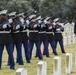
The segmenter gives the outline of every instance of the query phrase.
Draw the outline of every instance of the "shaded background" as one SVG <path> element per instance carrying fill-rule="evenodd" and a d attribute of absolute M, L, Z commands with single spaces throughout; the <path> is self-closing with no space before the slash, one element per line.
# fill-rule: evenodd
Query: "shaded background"
<path fill-rule="evenodd" d="M 38 10 L 38 14 L 42 15 L 42 17 L 51 16 L 53 18 L 60 17 L 58 18 L 65 19 L 70 21 L 74 21 L 76 18 L 76 0 L 1 0 L 0 3 L 0 10 L 7 9 L 10 11 L 8 13 L 13 11 L 17 11 L 17 13 L 25 12 L 26 13 L 30 13 L 36 10 L 37 12 Z"/>

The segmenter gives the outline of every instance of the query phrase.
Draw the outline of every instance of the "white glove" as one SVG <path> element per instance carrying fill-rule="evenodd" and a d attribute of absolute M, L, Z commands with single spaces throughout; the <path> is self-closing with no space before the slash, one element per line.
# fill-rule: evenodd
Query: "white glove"
<path fill-rule="evenodd" d="M 14 21 L 11 19 L 8 20 L 10 24 L 11 23 Z"/>
<path fill-rule="evenodd" d="M 17 24 L 16 29 L 19 29 L 20 27 L 20 25 L 18 25 Z"/>
<path fill-rule="evenodd" d="M 44 20 L 44 24 L 46 24 L 46 22 L 48 21 Z"/>
<path fill-rule="evenodd" d="M 37 24 L 35 24 L 34 27 L 35 29 L 37 26 Z"/>
<path fill-rule="evenodd" d="M 56 23 L 54 21 L 53 23 L 54 27 Z"/>
<path fill-rule="evenodd" d="M 60 31 L 60 28 L 57 28 L 59 29 L 55 29 L 58 31 Z"/>
<path fill-rule="evenodd" d="M 41 28 L 45 27 L 45 24 L 43 24 L 42 23 Z"/>
<path fill-rule="evenodd" d="M 60 23 L 61 27 L 64 27 L 64 24 L 62 23 Z"/>
<path fill-rule="evenodd" d="M 23 25 L 24 23 L 24 19 L 23 18 L 20 20 Z"/>
<path fill-rule="evenodd" d="M 41 28 L 43 28 L 43 25 L 41 25 Z"/>
<path fill-rule="evenodd" d="M 7 28 L 7 24 L 4 24 L 3 27 L 4 29 Z"/>
<path fill-rule="evenodd" d="M 40 20 L 38 20 L 39 25 L 42 21 Z"/>
<path fill-rule="evenodd" d="M 29 20 L 26 20 L 27 25 L 29 25 L 30 21 L 29 23 Z"/>
<path fill-rule="evenodd" d="M 52 29 L 52 26 L 50 26 L 49 29 Z"/>
<path fill-rule="evenodd" d="M 24 25 L 23 28 L 24 29 L 27 27 Z"/>

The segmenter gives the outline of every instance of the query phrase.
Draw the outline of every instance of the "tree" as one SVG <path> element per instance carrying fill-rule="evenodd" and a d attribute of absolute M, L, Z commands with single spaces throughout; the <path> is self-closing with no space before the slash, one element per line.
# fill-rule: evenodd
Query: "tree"
<path fill-rule="evenodd" d="M 76 10 L 75 12 L 76 8 L 76 0 L 1 0 L 0 3 L 0 10 L 4 9 L 8 9 L 10 13 L 12 11 L 17 11 L 17 13 L 24 12 L 30 13 L 36 10 L 36 12 L 37 10 L 39 14 L 43 16 L 42 17 L 50 16 L 50 17 L 54 18 L 58 17 L 62 19 L 75 20 L 76 18 Z"/>

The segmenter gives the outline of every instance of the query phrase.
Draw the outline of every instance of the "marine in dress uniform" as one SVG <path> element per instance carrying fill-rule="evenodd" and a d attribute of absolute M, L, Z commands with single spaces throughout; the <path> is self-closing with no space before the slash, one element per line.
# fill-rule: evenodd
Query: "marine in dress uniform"
<path fill-rule="evenodd" d="M 21 22 L 19 21 L 18 16 L 15 16 L 15 18 L 10 18 L 14 21 L 10 24 L 12 25 L 12 29 L 11 33 L 13 38 L 13 51 L 14 49 L 14 44 L 16 46 L 17 54 L 16 63 L 20 64 L 18 65 L 23 65 L 24 63 L 23 64 L 22 53 L 22 43 L 20 31 L 20 26 Z M 16 14 L 17 13 L 13 14 L 15 13 L 13 12 L 8 15 L 11 16 L 12 16 Z"/>
<path fill-rule="evenodd" d="M 41 17 L 40 15 L 37 19 L 38 21 L 39 31 L 40 43 L 40 47 L 43 42 L 44 47 L 43 54 L 44 55 L 46 55 L 46 57 L 49 57 L 48 44 L 46 32 L 46 25 L 44 23 L 42 18 Z M 38 53 L 36 49 L 36 56 L 34 57 L 37 57 L 37 53 Z"/>
<path fill-rule="evenodd" d="M 2 56 L 4 48 L 4 45 L 6 45 L 7 52 L 9 56 L 10 64 L 10 69 L 14 69 L 15 67 L 13 66 L 15 66 L 14 62 L 13 53 L 12 54 L 13 48 L 13 43 L 12 36 L 10 32 L 11 28 L 11 26 L 8 21 L 6 13 L 7 13 L 7 10 L 4 10 L 0 11 L 0 68 L 1 70 L 2 60 Z"/>
<path fill-rule="evenodd" d="M 28 38 L 27 31 L 28 25 L 25 21 L 23 17 L 24 15 L 24 13 L 20 13 L 18 16 L 20 17 L 18 17 L 21 23 L 20 31 L 21 33 L 22 41 L 24 48 L 24 49 L 26 60 L 27 63 L 30 63 L 30 54 L 28 48 Z"/>
<path fill-rule="evenodd" d="M 39 30 L 38 26 L 36 22 L 36 15 L 30 15 L 29 18 L 30 18 L 29 31 L 29 35 L 30 47 L 30 60 L 32 57 L 32 50 L 35 42 L 38 53 L 38 57 L 41 61 L 43 59 L 41 54 L 40 47 L 40 40 L 38 30 Z"/>
<path fill-rule="evenodd" d="M 11 12 L 13 13 L 8 14 L 8 19 L 10 26 L 11 24 L 11 29 L 13 29 L 12 23 L 13 25 L 13 19 L 15 16 L 16 12 Z M 7 66 L 11 65 L 10 64 L 9 55 L 8 57 L 8 61 Z M 12 52 L 13 54 L 14 49 L 14 47 Z"/>
<path fill-rule="evenodd" d="M 55 40 L 55 49 L 57 46 L 58 41 L 59 42 L 61 49 L 62 53 L 65 53 L 63 42 L 63 38 L 62 33 L 64 30 L 63 24 L 62 26 L 59 21 L 60 21 L 59 18 L 55 18 L 57 19 L 54 19 L 55 25 L 55 34 L 54 32 Z"/>
<path fill-rule="evenodd" d="M 51 22 L 51 17 L 47 17 L 46 20 L 46 24 L 45 22 L 46 26 L 46 33 L 48 40 L 48 45 L 49 47 L 49 42 L 51 46 L 53 51 L 54 55 L 58 55 L 56 51 L 55 45 L 54 32 L 54 28 L 52 22 L 51 24 L 52 20 Z"/>

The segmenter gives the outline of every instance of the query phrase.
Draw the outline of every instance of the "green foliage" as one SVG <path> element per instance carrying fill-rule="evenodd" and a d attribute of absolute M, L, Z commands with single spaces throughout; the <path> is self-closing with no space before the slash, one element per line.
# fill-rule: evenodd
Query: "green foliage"
<path fill-rule="evenodd" d="M 26 12 L 29 13 L 35 10 L 39 12 L 38 13 L 42 15 L 43 17 L 50 16 L 54 18 L 57 17 L 59 17 L 63 19 L 75 20 L 76 18 L 76 14 L 75 16 L 76 12 L 75 9 L 76 11 L 76 0 L 1 0 L 0 3 L 0 10 L 4 9 L 8 9 L 10 13 L 12 11 L 17 11 L 18 13 L 22 12 Z"/>

